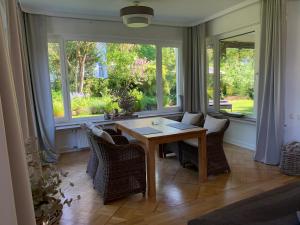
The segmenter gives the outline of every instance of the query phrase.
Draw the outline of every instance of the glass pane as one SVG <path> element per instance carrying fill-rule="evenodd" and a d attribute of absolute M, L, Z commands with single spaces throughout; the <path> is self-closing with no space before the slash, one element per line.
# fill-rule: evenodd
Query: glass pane
<path fill-rule="evenodd" d="M 207 49 L 206 47 L 207 55 L 207 61 L 206 59 L 207 67 L 207 90 L 208 106 L 213 108 L 214 92 L 214 82 L 215 78 L 214 65 L 214 49 L 212 44 L 211 43 L 207 43 Z"/>
<path fill-rule="evenodd" d="M 60 53 L 60 47 L 59 43 L 48 43 L 48 51 L 49 69 L 51 88 L 52 97 L 53 109 L 53 113 L 55 118 L 60 118 L 64 117 L 65 113 L 64 112 L 64 107 L 62 89 L 62 78 L 61 74 Z"/>
<path fill-rule="evenodd" d="M 165 47 L 163 48 L 162 49 L 162 70 L 163 90 L 163 106 L 166 107 L 176 106 L 177 104 L 177 56 L 178 48 Z"/>
<path fill-rule="evenodd" d="M 157 108 L 156 92 L 156 50 L 154 45 L 146 45 L 119 43 L 110 43 L 79 41 L 67 41 L 66 48 L 71 105 L 72 118 L 98 116 L 103 114 L 104 112 L 111 113 L 116 109 L 120 112 L 128 113 L 133 111 L 154 110 Z"/>
<path fill-rule="evenodd" d="M 254 66 L 255 58 L 254 60 L 255 48 L 255 39 L 254 32 L 249 33 L 225 39 L 220 41 L 220 55 L 221 59 L 220 68 L 221 96 L 220 105 L 220 109 L 228 112 L 239 113 L 247 115 L 252 115 L 254 111 Z"/>

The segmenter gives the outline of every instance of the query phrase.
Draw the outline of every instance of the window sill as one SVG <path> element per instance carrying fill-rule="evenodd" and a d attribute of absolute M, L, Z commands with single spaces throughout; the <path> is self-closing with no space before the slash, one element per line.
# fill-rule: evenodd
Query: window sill
<path fill-rule="evenodd" d="M 231 121 L 240 122 L 238 123 L 243 123 L 247 124 L 256 125 L 256 118 L 248 117 L 244 117 L 240 118 L 232 117 L 228 116 Z"/>
<path fill-rule="evenodd" d="M 99 118 L 98 120 L 92 119 L 94 120 L 85 119 L 87 120 L 80 120 L 62 123 L 58 123 L 55 125 L 56 131 L 62 131 L 70 129 L 79 129 L 81 123 L 86 122 L 88 121 L 93 122 L 97 125 L 113 125 L 117 120 L 107 120 Z M 138 114 L 138 118 L 136 119 L 148 118 L 160 116 L 168 116 L 172 117 L 181 116 L 184 114 L 181 112 L 152 112 L 154 113 L 144 114 Z M 137 118 L 132 118 L 135 119 Z"/>
<path fill-rule="evenodd" d="M 248 116 L 237 117 L 237 116 L 232 115 L 229 113 L 225 113 L 221 111 L 217 111 L 213 109 L 208 109 L 208 114 L 212 115 L 210 116 L 222 117 L 226 117 L 233 121 L 241 123 L 245 123 L 253 125 L 256 125 L 256 118 Z"/>

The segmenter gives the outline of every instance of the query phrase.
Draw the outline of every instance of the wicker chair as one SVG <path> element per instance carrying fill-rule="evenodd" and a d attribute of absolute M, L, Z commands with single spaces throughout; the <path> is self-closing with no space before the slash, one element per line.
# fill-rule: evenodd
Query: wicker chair
<path fill-rule="evenodd" d="M 145 154 L 143 148 L 138 145 L 129 143 L 126 137 L 119 135 L 112 135 L 115 144 L 109 143 L 103 139 L 95 136 L 90 132 L 88 132 L 99 161 L 97 170 L 94 179 L 94 188 L 100 193 L 103 198 L 103 203 L 106 204 L 114 200 L 131 195 L 129 194 L 141 193 L 145 196 L 146 186 Z"/>
<path fill-rule="evenodd" d="M 207 157 L 208 165 L 207 170 L 209 175 L 214 175 L 225 172 L 230 172 L 230 168 L 224 152 L 223 144 L 223 140 L 224 134 L 229 126 L 230 122 L 228 118 L 226 122 L 221 131 L 209 133 L 207 135 Z M 179 143 L 181 155 L 181 163 L 185 166 L 188 162 L 198 167 L 198 148 L 192 145 L 185 142 L 181 142 Z"/>
<path fill-rule="evenodd" d="M 181 152 L 179 146 L 179 142 L 173 142 L 171 143 L 164 144 L 159 146 L 159 154 L 161 158 L 166 158 L 167 156 L 167 154 L 174 153 L 181 164 L 182 161 L 181 156 Z M 196 126 L 203 127 L 204 121 L 204 115 L 202 114 L 197 124 L 193 124 Z M 182 119 L 182 117 L 177 120 L 179 121 L 183 120 Z"/>
<path fill-rule="evenodd" d="M 91 139 L 87 132 L 89 132 L 89 128 L 83 125 L 81 125 L 81 128 L 87 133 L 87 137 L 90 149 L 90 154 L 87 166 L 86 172 L 93 180 L 96 173 L 98 166 L 99 161 L 94 149 L 94 147 Z M 116 131 L 112 129 L 102 129 L 104 130 L 111 135 L 117 135 L 120 134 Z"/>

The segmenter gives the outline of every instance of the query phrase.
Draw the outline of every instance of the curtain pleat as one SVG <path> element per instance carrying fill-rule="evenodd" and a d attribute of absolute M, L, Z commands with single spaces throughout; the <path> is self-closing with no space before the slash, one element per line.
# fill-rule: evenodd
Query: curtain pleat
<path fill-rule="evenodd" d="M 283 102 L 284 92 L 283 88 L 284 88 L 283 80 L 284 76 L 285 54 L 286 28 L 286 0 L 262 0 L 261 38 L 261 42 L 259 80 L 257 111 L 257 138 L 255 160 L 261 162 L 268 164 L 275 165 L 279 164 L 280 159 L 281 147 L 283 141 L 284 119 L 284 106 Z"/>
<path fill-rule="evenodd" d="M 197 26 L 187 28 L 185 36 L 184 67 L 184 110 L 191 112 L 201 112 L 206 113 L 207 109 L 207 104 L 206 81 L 206 49 L 205 38 L 206 40 L 205 23 Z"/>
<path fill-rule="evenodd" d="M 47 22 L 45 16 L 38 15 L 24 14 L 25 22 L 25 27 L 27 46 L 29 66 L 30 76 L 36 120 L 37 132 L 38 133 L 42 159 L 46 163 L 56 163 L 58 155 L 55 146 L 55 122 L 53 114 L 53 110 L 51 94 L 51 89 L 48 62 L 47 32 Z"/>
<path fill-rule="evenodd" d="M 10 0 L 8 1 L 4 1 L 6 9 L 6 13 L 1 12 L 0 17 L 0 57 L 1 61 L 0 66 L 0 96 L 2 101 L 4 124 L 5 135 L 10 168 L 10 173 L 12 184 L 15 204 L 15 209 L 18 225 L 34 225 L 35 223 L 32 197 L 30 187 L 28 170 L 25 151 L 25 145 L 23 131 L 25 132 L 28 126 L 21 119 L 20 114 L 24 108 L 23 104 L 19 103 L 20 98 L 16 95 L 21 94 L 17 89 L 23 86 L 15 83 L 19 76 L 23 76 L 22 65 L 21 61 L 19 57 L 21 54 L 20 49 L 21 41 L 19 38 L 19 33 L 17 17 L 17 6 L 15 0 Z"/>

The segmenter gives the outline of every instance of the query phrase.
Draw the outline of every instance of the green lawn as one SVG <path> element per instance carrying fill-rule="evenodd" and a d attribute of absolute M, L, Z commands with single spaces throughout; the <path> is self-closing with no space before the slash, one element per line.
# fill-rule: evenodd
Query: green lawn
<path fill-rule="evenodd" d="M 228 100 L 232 105 L 232 111 L 228 109 L 227 112 L 236 112 L 241 113 L 246 115 L 250 115 L 253 114 L 254 101 L 251 99 L 237 99 L 235 100 Z"/>

